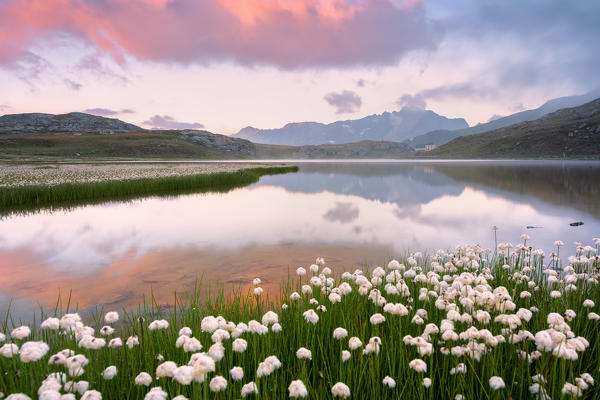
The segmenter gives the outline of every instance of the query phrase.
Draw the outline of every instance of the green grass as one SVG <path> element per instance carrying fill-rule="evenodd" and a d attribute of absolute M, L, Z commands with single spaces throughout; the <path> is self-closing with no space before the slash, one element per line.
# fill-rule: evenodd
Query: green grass
<path fill-rule="evenodd" d="M 550 283 L 541 270 L 554 263 L 522 251 L 507 259 L 476 252 L 470 256 L 480 258 L 478 268 L 466 268 L 460 261 L 467 255 L 446 254 L 434 261 L 416 258 L 425 275 L 437 271 L 442 282 L 447 275 L 457 290 L 461 288 L 456 277 L 469 272 L 478 281 L 471 284 L 463 283 L 463 294 L 470 287 L 489 284 L 491 288 L 506 287 L 517 309 L 537 307 L 531 319 L 515 330 L 525 329 L 534 334 L 548 328 L 547 317 L 552 311 L 563 315 L 568 308 L 574 310 L 578 315 L 568 324 L 575 336 L 584 336 L 590 345 L 574 362 L 561 359 L 547 352 L 531 363 L 521 359 L 516 351 L 521 350 L 530 354 L 537 348 L 534 340 L 510 345 L 506 331 L 507 342 L 489 348 L 479 361 L 466 356 L 443 355 L 441 349 L 467 342 L 443 342 L 439 333 L 430 336 L 435 350 L 432 355 L 420 356 L 415 346 L 403 344 L 404 335 L 416 337 L 422 334 L 425 326 L 410 322 L 418 308 L 428 312 L 427 323 L 440 324 L 447 314 L 435 306 L 433 298 L 419 299 L 419 289 L 424 288 L 441 294 L 440 285 L 431 280 L 419 283 L 408 277 L 404 279 L 412 297 L 384 293 L 383 285 L 378 286 L 387 302 L 401 303 L 411 308 L 407 317 L 385 313 L 386 321 L 379 325 L 369 324 L 369 317 L 375 313 L 383 313 L 382 308 L 360 294 L 356 284 L 350 280 L 352 292 L 342 297 L 342 301 L 334 304 L 314 285 L 314 295 L 305 294 L 300 300 L 291 301 L 289 296 L 308 280 L 310 273 L 301 280 L 291 278 L 281 286 L 281 293 L 271 298 L 255 296 L 238 288 L 229 296 L 222 290 L 208 294 L 197 290 L 187 295 L 175 295 L 174 305 L 167 310 L 152 300 L 143 302 L 136 309 L 122 311 L 117 331 L 124 341 L 130 335 L 137 335 L 141 344 L 133 348 L 89 350 L 79 347 L 71 335 L 61 335 L 55 331 L 34 329 L 31 338 L 14 341 L 20 345 L 26 340 L 44 340 L 50 345 L 51 351 L 37 362 L 23 363 L 16 356 L 11 359 L 0 357 L 0 390 L 5 393 L 24 392 L 33 395 L 47 374 L 67 370 L 61 366 L 50 366 L 46 363 L 51 355 L 68 347 L 91 360 L 79 380 L 89 381 L 91 389 L 101 391 L 104 399 L 141 399 L 150 389 L 133 385 L 134 377 L 143 371 L 155 376 L 158 354 L 178 365 L 186 365 L 191 354 L 175 347 L 178 329 L 189 326 L 206 351 L 212 343 L 210 333 L 200 332 L 202 317 L 220 315 L 234 323 L 258 320 L 268 310 L 275 310 L 284 331 L 262 335 L 247 332 L 240 336 L 249 342 L 245 353 L 234 353 L 231 347 L 232 339 L 224 340 L 225 356 L 203 383 L 182 385 L 169 378 L 156 379 L 151 386 L 160 386 L 172 396 L 181 394 L 189 398 L 207 398 L 228 399 L 240 398 L 241 384 L 256 381 L 259 392 L 255 399 L 287 399 L 287 388 L 292 380 L 301 379 L 306 386 L 311 399 L 331 399 L 331 388 L 337 382 L 348 384 L 353 399 L 453 399 L 460 393 L 467 399 L 535 398 L 527 391 L 534 375 L 541 374 L 546 380 L 545 389 L 552 400 L 560 398 L 563 385 L 586 371 L 599 380 L 600 322 L 588 319 L 586 313 L 599 310 L 600 292 L 596 284 L 578 280 L 576 290 L 565 292 L 565 283 Z M 382 343 L 380 354 L 362 355 L 362 349 L 353 351 L 349 362 L 341 362 L 341 351 L 348 348 L 348 337 L 358 337 L 365 345 L 372 336 L 380 336 Z M 487 310 L 491 315 L 491 323 L 455 322 L 455 332 L 460 333 L 472 326 L 500 335 L 504 326 L 493 320 L 500 312 L 485 305 L 476 305 L 475 309 Z M 267 377 L 256 378 L 257 365 L 270 355 L 277 355 L 283 366 Z M 316 325 L 306 323 L 302 312 L 317 306 L 308 303 L 311 298 L 326 306 L 327 312 L 318 312 L 320 319 Z M 228 381 L 227 390 L 217 394 L 209 393 L 209 381 L 218 374 Z M 596 260 L 577 267 L 577 273 L 586 273 L 597 279 L 600 262 Z M 418 373 L 408 367 L 409 361 L 422 358 L 428 365 L 427 373 Z M 149 321 L 166 318 L 170 325 L 166 330 L 148 331 Z M 243 366 L 245 376 L 241 382 L 232 382 L 228 371 L 234 366 Z M 115 365 L 119 372 L 113 380 L 103 380 L 100 374 L 108 365 Z M 491 376 L 502 376 L 507 388 L 495 391 L 488 384 Z M 295 354 L 300 346 L 312 350 L 312 360 L 298 360 Z M 599 398 L 600 391 L 597 384 L 582 392 L 585 399 Z M 347 329 L 349 336 L 339 342 L 331 336 L 337 326 Z M 451 375 L 449 371 L 461 361 L 467 365 L 467 374 Z M 106 310 L 97 310 L 89 324 L 102 327 L 102 316 Z M 459 294 L 445 298 L 457 304 L 460 314 L 468 311 L 460 302 Z M 391 376 L 398 384 L 392 389 L 381 385 L 384 376 Z M 8 335 L 13 325 L 8 317 L 0 328 Z M 554 300 L 549 296 L 550 290 L 560 290 L 562 297 Z M 432 386 L 427 389 L 420 384 L 425 376 L 432 380 Z M 583 308 L 584 299 L 594 300 L 594 308 Z M 519 293 L 529 290 L 532 298 L 521 298 Z M 535 282 L 539 290 L 529 289 L 527 281 Z M 341 284 L 340 271 L 335 271 L 336 285 Z M 61 317 L 58 304 L 51 314 Z M 289 308 L 282 310 L 281 303 L 289 304 Z M 402 261 L 409 269 L 409 259 Z"/>
<path fill-rule="evenodd" d="M 0 215 L 35 210 L 42 208 L 66 208 L 86 204 L 115 200 L 121 201 L 150 196 L 159 196 L 203 192 L 225 192 L 238 187 L 242 187 L 257 182 L 261 176 L 268 175 L 295 172 L 299 169 L 295 166 L 287 167 L 267 167 L 243 169 L 239 171 L 171 177 L 116 180 L 88 183 L 67 183 L 55 185 L 33 185 L 18 187 L 0 188 Z"/>

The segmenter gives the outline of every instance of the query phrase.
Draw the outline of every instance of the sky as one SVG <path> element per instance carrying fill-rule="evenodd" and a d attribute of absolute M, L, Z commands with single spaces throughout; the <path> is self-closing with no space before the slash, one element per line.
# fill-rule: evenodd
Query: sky
<path fill-rule="evenodd" d="M 448 117 L 464 117 L 470 125 L 535 107 L 552 98 L 585 93 L 600 87 L 600 23 L 600 2 L 596 0 L 561 1 L 549 0 L 431 0 L 0 0 L 0 114 L 32 112 L 61 113 L 80 111 L 121 119 L 147 128 L 202 129 L 230 135 L 244 127 L 277 128 L 291 122 L 348 120 L 408 107 L 429 109 Z"/>

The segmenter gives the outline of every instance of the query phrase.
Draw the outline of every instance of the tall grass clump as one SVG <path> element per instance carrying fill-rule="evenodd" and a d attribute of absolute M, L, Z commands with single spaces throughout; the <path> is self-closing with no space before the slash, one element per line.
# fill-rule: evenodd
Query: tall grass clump
<path fill-rule="evenodd" d="M 280 294 L 271 299 L 262 291 L 260 278 L 255 279 L 250 290 L 227 296 L 221 290 L 202 302 L 198 290 L 182 298 L 175 295 L 174 306 L 167 311 L 152 301 L 121 313 L 98 311 L 86 325 L 73 309 L 42 316 L 42 325 L 17 327 L 5 321 L 2 326 L 4 346 L 0 349 L 0 389 L 4 394 L 21 393 L 30 397 L 13 397 L 8 399 L 158 399 L 237 398 L 282 399 L 286 398 L 427 399 L 521 399 L 598 398 L 600 344 L 598 307 L 600 300 L 598 287 L 600 239 L 594 239 L 595 246 L 576 245 L 576 251 L 562 267 L 557 252 L 549 256 L 529 246 L 525 235 L 521 244 L 500 243 L 494 252 L 475 246 L 459 246 L 453 251 L 439 251 L 429 257 L 417 252 L 368 270 L 332 271 L 320 257 L 308 268 L 298 267 L 295 277 L 282 286 Z M 556 241 L 557 251 L 563 243 Z"/>
<path fill-rule="evenodd" d="M 0 187 L 0 214 L 46 208 L 59 208 L 106 201 L 111 200 L 129 200 L 142 197 L 157 195 L 171 195 L 187 193 L 208 192 L 224 192 L 257 182 L 261 176 L 293 172 L 297 172 L 298 166 L 285 166 L 283 167 L 262 167 L 243 169 L 238 171 L 179 176 L 117 180 L 83 183 L 65 183 L 54 185 L 34 185 L 7 187 Z"/>

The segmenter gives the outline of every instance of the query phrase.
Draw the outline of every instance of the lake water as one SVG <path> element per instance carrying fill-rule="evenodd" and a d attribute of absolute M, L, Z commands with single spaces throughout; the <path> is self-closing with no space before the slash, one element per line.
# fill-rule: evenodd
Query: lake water
<path fill-rule="evenodd" d="M 173 303 L 173 292 L 190 290 L 200 278 L 203 284 L 247 285 L 252 278 L 261 277 L 265 289 L 276 292 L 279 284 L 299 266 L 308 266 L 318 257 L 324 257 L 334 271 L 379 264 L 408 251 L 430 251 L 453 248 L 460 244 L 479 244 L 486 248 L 494 248 L 493 226 L 497 226 L 498 242 L 518 243 L 521 233 L 529 233 L 533 246 L 545 248 L 547 254 L 554 250 L 552 243 L 559 239 L 566 243 L 560 254 L 573 253 L 573 241 L 591 244 L 591 238 L 600 236 L 600 162 L 464 161 L 458 162 L 301 162 L 299 173 L 263 177 L 257 184 L 225 193 L 155 197 L 127 202 L 112 202 L 69 209 L 3 217 L 0 221 L 0 318 L 4 318 L 10 303 L 12 317 L 28 319 L 35 308 L 53 309 L 60 294 L 64 302 L 71 292 L 71 304 L 86 310 L 100 304 L 108 308 L 119 308 L 137 303 L 152 292 L 161 305 Z M 575 221 L 583 221 L 584 225 L 574 228 L 568 224 Z"/>

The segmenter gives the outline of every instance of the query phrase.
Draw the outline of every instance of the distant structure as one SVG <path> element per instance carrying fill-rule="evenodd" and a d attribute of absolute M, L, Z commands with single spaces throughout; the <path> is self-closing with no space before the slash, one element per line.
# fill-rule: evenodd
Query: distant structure
<path fill-rule="evenodd" d="M 430 151 L 435 149 L 436 147 L 436 145 L 434 144 L 426 144 L 422 147 L 417 147 L 416 146 L 415 151 L 419 152 L 420 151 Z"/>

